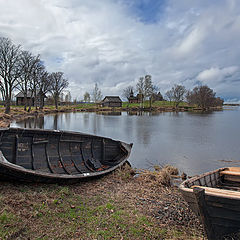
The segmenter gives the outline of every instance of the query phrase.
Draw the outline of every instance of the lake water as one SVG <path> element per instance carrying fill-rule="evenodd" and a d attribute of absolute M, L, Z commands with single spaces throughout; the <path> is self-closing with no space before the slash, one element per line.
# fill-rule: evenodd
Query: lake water
<path fill-rule="evenodd" d="M 177 166 L 180 170 L 185 172 L 189 175 L 194 175 L 221 167 L 228 166 L 240 166 L 240 107 L 229 107 L 223 111 L 202 114 L 198 113 L 181 112 L 177 113 L 173 112 L 153 113 L 129 113 L 125 112 L 98 114 L 100 113 L 64 113 L 44 116 L 33 119 L 29 119 L 19 123 L 13 122 L 10 127 L 19 127 L 53 129 L 78 131 L 108 137 L 129 143 L 133 143 L 133 149 L 129 160 L 133 167 L 142 168 L 150 168 L 158 164 L 162 165 L 169 164 Z"/>

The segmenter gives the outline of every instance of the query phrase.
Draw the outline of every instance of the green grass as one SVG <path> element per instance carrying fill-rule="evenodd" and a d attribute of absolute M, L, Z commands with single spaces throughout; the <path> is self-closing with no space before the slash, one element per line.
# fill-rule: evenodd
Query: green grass
<path fill-rule="evenodd" d="M 73 238 L 86 239 L 153 239 L 159 236 L 163 237 L 166 233 L 156 226 L 150 217 L 146 217 L 138 211 L 125 204 L 121 204 L 113 199 L 98 195 L 90 197 L 73 194 L 72 190 L 65 186 L 61 186 L 55 187 L 54 185 L 48 189 L 44 188 L 38 188 L 37 191 L 27 187 L 21 187 L 17 190 L 20 193 L 19 198 L 29 199 L 23 194 L 28 194 L 32 197 L 33 192 L 36 197 L 31 200 L 31 204 L 23 204 L 20 209 L 15 209 L 17 215 L 5 210 L 0 214 L 0 239 L 6 239 L 11 235 L 22 234 L 21 237 L 27 236 L 31 239 L 69 239 Z M 22 223 L 17 216 L 22 214 L 23 208 L 31 217 L 21 216 Z M 33 224 L 28 223 L 29 220 Z M 20 233 L 22 228 L 24 231 Z"/>
<path fill-rule="evenodd" d="M 152 103 L 152 107 L 175 107 L 175 103 L 174 102 L 164 101 L 156 101 Z M 123 103 L 122 107 L 125 108 L 132 108 L 139 107 L 142 105 L 139 103 L 133 103 L 123 102 Z M 179 107 L 188 107 L 189 105 L 185 102 L 181 102 L 179 105 Z M 144 107 L 146 108 L 150 106 L 150 105 L 149 101 L 145 101 L 143 104 Z"/>
<path fill-rule="evenodd" d="M 123 206 L 119 206 L 119 204 L 111 200 L 103 204 L 92 206 L 92 202 L 95 199 L 86 199 L 80 202 L 78 198 L 72 198 L 65 201 L 64 199 L 62 204 L 54 204 L 39 203 L 34 206 L 36 215 L 33 217 L 43 226 L 48 226 L 52 223 L 58 223 L 61 227 L 61 232 L 64 232 L 64 238 L 72 238 L 78 231 L 82 237 L 93 239 L 121 239 L 122 236 L 125 239 L 142 239 L 156 237 L 164 233 L 158 228 L 155 229 L 151 220 L 137 212 L 134 214 Z M 57 229 L 51 229 L 51 233 L 46 229 L 50 237 L 58 233 L 57 226 L 54 227 Z M 38 236 L 38 233 L 34 231 L 34 235 Z"/>
<path fill-rule="evenodd" d="M 19 230 L 17 226 L 16 227 L 16 222 L 18 222 L 19 221 L 17 217 L 12 213 L 8 211 L 4 210 L 0 215 L 0 239 L 4 239 L 11 235 L 15 232 Z"/>
<path fill-rule="evenodd" d="M 95 108 L 98 106 L 94 103 L 82 103 L 78 104 L 74 107 L 77 109 L 86 109 Z"/>
<path fill-rule="evenodd" d="M 111 176 L 91 182 L 79 183 L 75 185 L 39 184 L 22 184 L 0 183 L 0 239 L 87 239 L 153 239 L 199 239 L 199 234 L 195 236 L 194 230 L 179 228 L 176 225 L 170 226 L 153 217 L 152 213 L 148 211 L 147 207 L 142 209 L 138 203 L 138 195 L 141 189 L 134 189 L 139 187 L 138 181 L 134 181 L 135 178 L 130 179 L 125 177 L 118 170 Z M 130 184 L 131 188 L 127 190 L 129 194 L 119 189 L 124 189 Z M 144 187 L 141 183 L 141 188 L 144 192 Z"/>

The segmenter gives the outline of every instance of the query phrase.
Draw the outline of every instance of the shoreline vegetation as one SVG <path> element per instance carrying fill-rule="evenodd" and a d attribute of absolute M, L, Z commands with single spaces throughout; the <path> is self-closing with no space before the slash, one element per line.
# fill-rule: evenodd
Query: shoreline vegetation
<path fill-rule="evenodd" d="M 70 185 L 46 184 L 34 184 L 14 183 L 1 181 L 0 188 L 0 239 L 119 239 L 171 239 L 175 240 L 180 239 L 203 239 L 203 229 L 197 218 L 189 209 L 187 204 L 183 199 L 177 187 L 171 185 L 171 173 L 176 172 L 176 169 L 169 166 L 162 168 L 157 168 L 153 171 L 142 170 L 138 175 L 128 164 L 126 164 L 112 173 L 99 178 Z"/>
<path fill-rule="evenodd" d="M 23 106 L 11 106 L 11 112 L 8 114 L 4 113 L 4 106 L 0 106 L 0 127 L 4 128 L 9 126 L 12 121 L 20 121 L 26 118 L 33 117 L 37 115 L 41 115 L 65 112 L 123 112 L 121 111 L 130 112 L 150 112 L 154 113 L 163 112 L 181 112 L 188 111 L 195 112 L 218 111 L 224 110 L 221 106 L 216 107 L 212 107 L 207 109 L 200 108 L 196 106 L 192 106 L 185 103 L 180 103 L 179 107 L 176 109 L 174 102 L 162 101 L 158 101 L 153 103 L 151 107 L 149 107 L 149 103 L 145 101 L 144 107 L 140 106 L 140 104 L 134 103 L 130 103 L 124 102 L 122 107 L 103 107 L 98 104 L 92 103 L 84 103 L 59 106 L 57 110 L 54 106 L 45 106 L 42 110 L 38 109 L 32 108 L 31 112 L 25 111 Z"/>

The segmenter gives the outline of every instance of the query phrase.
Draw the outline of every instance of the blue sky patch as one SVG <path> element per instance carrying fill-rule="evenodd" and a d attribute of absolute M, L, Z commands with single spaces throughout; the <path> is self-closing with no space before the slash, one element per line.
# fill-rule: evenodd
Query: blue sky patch
<path fill-rule="evenodd" d="M 130 9 L 133 15 L 134 15 L 142 21 L 142 22 L 147 23 L 149 24 L 158 22 L 159 19 L 165 8 L 166 4 L 166 0 L 122 0 L 122 3 L 126 4 Z"/>

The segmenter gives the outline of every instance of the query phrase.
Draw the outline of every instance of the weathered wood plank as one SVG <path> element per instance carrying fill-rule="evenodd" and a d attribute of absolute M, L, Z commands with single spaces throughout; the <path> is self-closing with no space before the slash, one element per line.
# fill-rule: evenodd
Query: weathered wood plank
<path fill-rule="evenodd" d="M 65 174 L 66 172 L 63 167 L 59 157 L 58 148 L 58 139 L 51 136 L 50 138 L 49 136 L 49 142 L 46 146 L 47 150 L 47 154 L 50 165 L 53 172 L 60 174 Z"/>
<path fill-rule="evenodd" d="M 72 162 L 72 158 L 70 150 L 70 146 L 69 146 L 71 142 L 61 141 L 60 142 L 60 152 L 65 169 L 67 169 L 67 171 L 71 174 L 75 174 L 80 173 L 76 167 L 73 161 Z"/>
<path fill-rule="evenodd" d="M 205 190 L 202 188 L 195 187 L 193 190 L 195 197 L 199 207 L 199 211 L 200 217 L 202 221 L 203 226 L 209 240 L 216 240 L 218 239 L 217 234 L 214 230 L 214 229 L 211 222 L 207 209 L 207 205 L 206 204 L 204 194 L 205 196 Z"/>

